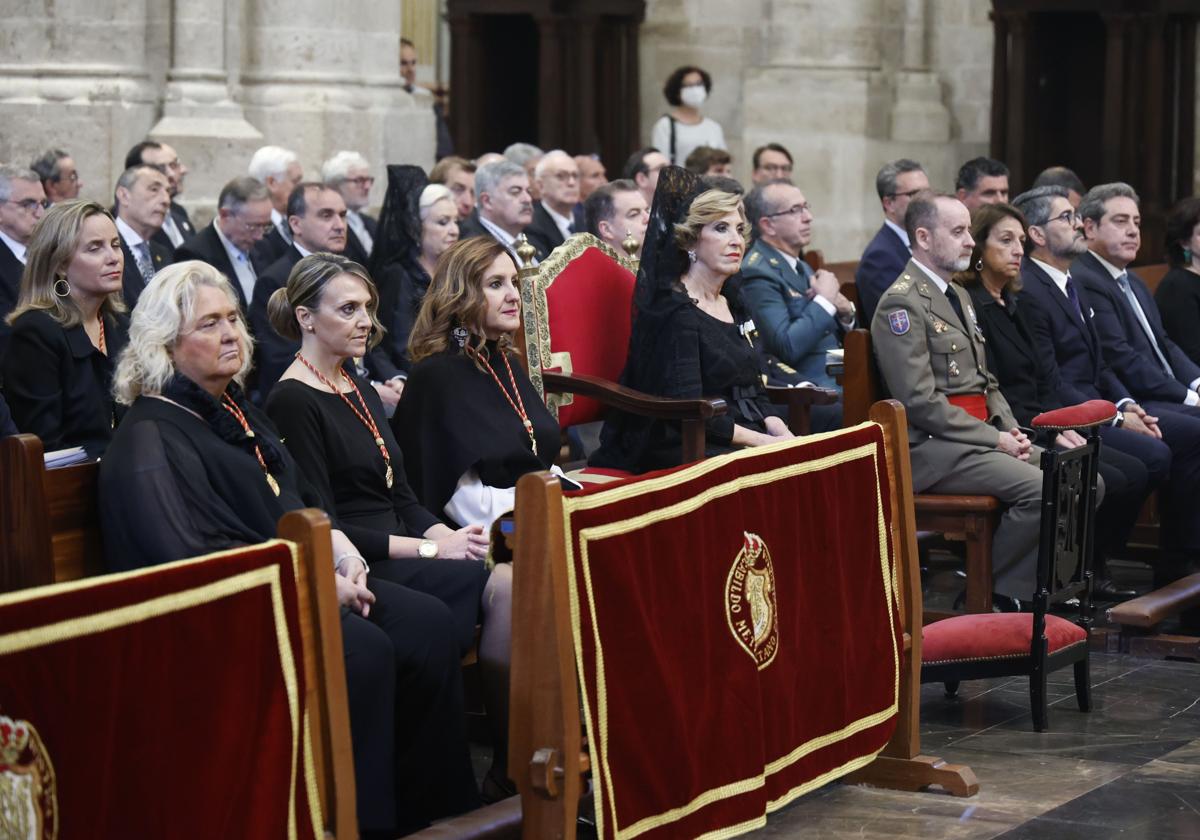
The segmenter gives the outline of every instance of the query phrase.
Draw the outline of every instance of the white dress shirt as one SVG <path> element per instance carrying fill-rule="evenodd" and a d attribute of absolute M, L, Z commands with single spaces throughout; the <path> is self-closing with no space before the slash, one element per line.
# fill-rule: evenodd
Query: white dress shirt
<path fill-rule="evenodd" d="M 27 247 L 9 236 L 0 229 L 0 239 L 9 249 L 22 265 L 26 264 Z"/>
<path fill-rule="evenodd" d="M 272 208 L 271 213 L 271 219 L 272 223 L 284 238 L 284 241 L 290 244 L 292 241 L 292 236 L 288 222 L 286 217 L 276 209 Z"/>
<path fill-rule="evenodd" d="M 516 250 L 516 238 L 508 233 L 488 219 L 481 213 L 478 218 L 483 227 L 512 254 L 518 268 L 524 267 L 521 259 Z M 536 258 L 533 258 L 533 265 L 537 264 Z"/>
<path fill-rule="evenodd" d="M 889 219 L 885 218 L 884 223 L 889 228 L 899 237 L 905 246 L 911 251 L 911 246 L 906 229 L 899 225 L 893 222 Z"/>
<path fill-rule="evenodd" d="M 169 209 L 162 225 L 162 229 L 172 244 L 173 248 L 178 248 L 183 242 L 185 238 Z"/>
<path fill-rule="evenodd" d="M 573 223 L 572 219 L 561 215 L 554 210 L 543 200 L 541 204 L 558 228 L 564 240 L 568 238 L 572 235 L 571 227 Z"/>
<path fill-rule="evenodd" d="M 236 279 L 244 294 L 246 302 L 253 300 L 253 292 L 256 279 L 256 273 L 250 260 L 249 255 L 244 253 L 228 240 L 218 223 L 214 222 L 214 228 L 236 273 Z"/>
<path fill-rule="evenodd" d="M 347 210 L 346 220 L 348 225 L 352 229 L 362 245 L 366 253 L 370 256 L 373 246 L 373 239 L 367 229 L 360 213 L 352 210 Z"/>

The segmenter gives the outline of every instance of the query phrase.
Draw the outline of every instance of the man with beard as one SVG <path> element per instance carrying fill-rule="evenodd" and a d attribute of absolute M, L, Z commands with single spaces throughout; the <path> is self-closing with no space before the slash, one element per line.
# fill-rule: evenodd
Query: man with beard
<path fill-rule="evenodd" d="M 912 249 L 912 259 L 881 299 L 871 327 L 876 361 L 889 391 L 907 410 L 914 493 L 993 495 L 1007 506 L 993 539 L 993 602 L 1003 610 L 1016 610 L 1034 594 L 1039 539 L 1042 474 L 1037 465 L 1040 452 L 1019 429 L 1008 404 L 986 366 L 985 348 L 968 295 L 949 280 L 954 273 L 967 269 L 974 244 L 967 207 L 951 196 L 922 194 L 911 199 L 904 221 Z"/>

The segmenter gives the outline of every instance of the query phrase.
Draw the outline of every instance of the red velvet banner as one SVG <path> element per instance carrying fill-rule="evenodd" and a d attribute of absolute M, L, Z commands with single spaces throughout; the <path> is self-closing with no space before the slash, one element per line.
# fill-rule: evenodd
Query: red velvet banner
<path fill-rule="evenodd" d="M 879 427 L 867 426 L 716 458 L 639 480 L 572 493 L 565 499 L 573 624 L 593 769 L 598 824 L 603 838 L 729 837 L 762 826 L 768 814 L 808 791 L 865 765 L 886 745 L 894 729 L 899 685 L 899 624 L 888 530 L 888 477 Z"/>
<path fill-rule="evenodd" d="M 0 815 L 0 835 L 36 838 L 312 838 L 323 835 L 307 734 L 302 659 L 293 556 L 288 543 L 275 542 L 136 572 L 13 593 L 0 600 L 0 814 L 16 814 L 21 826 L 7 834 Z"/>

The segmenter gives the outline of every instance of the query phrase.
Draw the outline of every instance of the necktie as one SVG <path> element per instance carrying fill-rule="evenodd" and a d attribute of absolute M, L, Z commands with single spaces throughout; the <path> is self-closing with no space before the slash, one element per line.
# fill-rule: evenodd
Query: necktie
<path fill-rule="evenodd" d="M 149 284 L 155 273 L 149 245 L 147 241 L 144 240 L 137 244 L 135 253 L 139 257 L 137 260 L 139 271 L 145 284 Z"/>
<path fill-rule="evenodd" d="M 1073 307 L 1081 322 L 1085 324 L 1076 290 L 1069 274 L 1067 273 L 1065 287 L 1066 295 Z"/>
<path fill-rule="evenodd" d="M 1117 281 L 1136 317 L 1147 339 L 1151 345 L 1162 368 L 1167 375 L 1174 378 L 1173 370 L 1161 350 L 1142 308 L 1131 287 L 1126 272 L 1118 276 Z"/>
<path fill-rule="evenodd" d="M 965 332 L 969 332 L 970 328 L 963 311 L 960 300 L 952 288 L 947 288 L 945 294 L 951 306 L 954 310 Z"/>
<path fill-rule="evenodd" d="M 277 229 L 286 243 L 292 244 L 292 235 L 290 229 L 290 227 L 285 219 L 281 224 L 277 225 Z"/>

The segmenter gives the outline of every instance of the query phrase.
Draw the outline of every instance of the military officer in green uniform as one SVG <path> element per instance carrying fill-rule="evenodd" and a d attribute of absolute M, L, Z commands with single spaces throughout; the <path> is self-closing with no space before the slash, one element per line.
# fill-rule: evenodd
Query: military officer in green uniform
<path fill-rule="evenodd" d="M 1035 589 L 1042 480 L 1039 451 L 1022 433 L 993 376 L 986 369 L 984 339 L 976 323 L 969 296 L 950 280 L 953 273 L 967 269 L 974 243 L 969 231 L 971 218 L 965 206 L 954 197 L 928 194 L 912 199 L 905 218 L 913 256 L 896 282 L 884 293 L 871 324 L 872 342 L 878 365 L 891 395 L 903 403 L 908 416 L 914 492 L 996 496 L 1006 507 L 993 541 L 993 586 L 998 606 L 1011 609 L 1032 598 Z"/>

